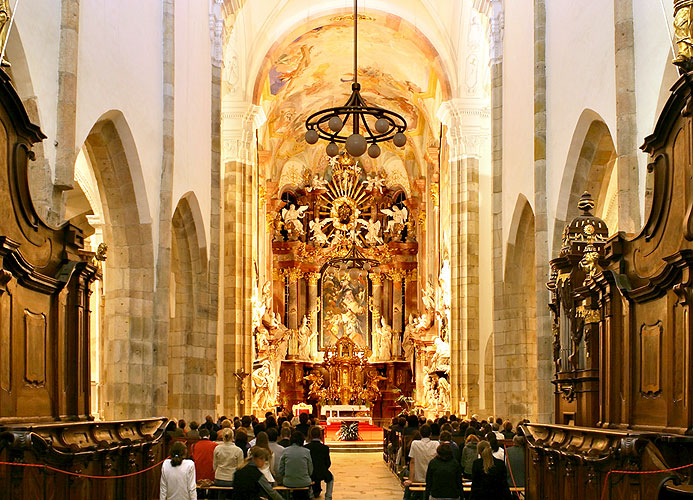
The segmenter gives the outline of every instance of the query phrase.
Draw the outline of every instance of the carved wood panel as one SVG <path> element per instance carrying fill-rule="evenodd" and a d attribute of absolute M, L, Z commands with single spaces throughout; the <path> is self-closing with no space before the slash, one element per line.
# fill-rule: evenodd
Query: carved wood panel
<path fill-rule="evenodd" d="M 43 386 L 46 381 L 46 366 L 47 330 L 46 315 L 42 313 L 35 313 L 25 308 L 24 315 L 24 378 L 26 383 L 32 386 L 37 387 Z"/>

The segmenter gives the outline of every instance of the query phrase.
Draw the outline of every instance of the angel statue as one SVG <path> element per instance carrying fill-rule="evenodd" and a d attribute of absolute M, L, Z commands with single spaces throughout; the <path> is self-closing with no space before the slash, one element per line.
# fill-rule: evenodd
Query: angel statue
<path fill-rule="evenodd" d="M 394 204 L 391 209 L 381 209 L 381 212 L 389 217 L 388 223 L 385 231 L 389 233 L 393 232 L 393 228 L 396 231 L 401 231 L 408 218 L 408 211 L 406 207 L 402 207 L 401 209 Z M 398 229 L 395 228 L 398 224 L 402 226 Z"/>
<path fill-rule="evenodd" d="M 291 204 L 288 208 L 283 208 L 281 212 L 285 227 L 289 233 L 293 231 L 300 235 L 304 233 L 303 229 L 303 225 L 301 221 L 303 218 L 308 206 L 301 206 L 297 208 L 295 204 Z"/>
<path fill-rule="evenodd" d="M 369 174 L 366 179 L 361 183 L 364 184 L 367 191 L 377 191 L 382 194 L 383 190 L 385 186 L 385 182 L 383 178 L 377 174 L 371 175 Z"/>
<path fill-rule="evenodd" d="M 318 174 L 314 174 L 311 180 L 310 179 L 310 184 L 306 187 L 306 191 L 310 192 L 312 191 L 325 190 L 328 183 L 325 179 L 320 177 Z"/>
<path fill-rule="evenodd" d="M 316 244 L 321 246 L 328 244 L 328 239 L 327 235 L 323 232 L 322 228 L 330 221 L 330 219 L 326 219 L 322 221 L 317 217 L 315 219 L 310 221 L 309 224 L 310 231 L 312 232 L 312 241 Z"/>
<path fill-rule="evenodd" d="M 367 221 L 363 219 L 359 219 L 360 223 L 365 226 L 367 231 L 365 237 L 365 241 L 370 245 L 379 245 L 383 244 L 383 240 L 380 235 L 381 227 L 381 222 L 372 218 Z"/>
<path fill-rule="evenodd" d="M 434 339 L 435 351 L 431 359 L 430 366 L 430 371 L 440 371 L 445 373 L 449 373 L 450 367 L 450 359 L 451 355 L 449 343 L 444 341 L 441 337 L 437 337 Z"/>

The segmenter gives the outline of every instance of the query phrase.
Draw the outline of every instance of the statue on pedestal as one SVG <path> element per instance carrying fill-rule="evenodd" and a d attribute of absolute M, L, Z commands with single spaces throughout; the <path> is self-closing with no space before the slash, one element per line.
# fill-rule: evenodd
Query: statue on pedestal
<path fill-rule="evenodd" d="M 392 338 L 393 334 L 392 328 L 386 323 L 384 317 L 381 317 L 381 323 L 373 332 L 373 358 L 377 361 L 389 361 L 391 357 Z"/>
<path fill-rule="evenodd" d="M 298 359 L 305 360 L 312 360 L 313 358 L 311 350 L 312 338 L 317 337 L 318 331 L 312 331 L 310 327 L 308 317 L 304 316 L 301 327 L 297 330 L 297 353 Z"/>

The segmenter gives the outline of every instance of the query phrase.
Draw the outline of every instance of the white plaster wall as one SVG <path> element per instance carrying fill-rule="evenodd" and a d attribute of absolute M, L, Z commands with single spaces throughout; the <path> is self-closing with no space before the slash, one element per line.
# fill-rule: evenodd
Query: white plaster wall
<path fill-rule="evenodd" d="M 209 9 L 208 3 L 198 0 L 175 0 L 175 40 L 176 44 L 174 93 L 175 99 L 175 146 L 172 209 L 174 210 L 181 197 L 190 191 L 194 193 L 199 203 L 205 228 L 197 228 L 205 233 L 206 242 L 209 242 L 211 201 L 210 197 L 211 183 L 210 167 L 211 159 L 211 46 L 208 23 Z M 205 245 L 209 251 L 209 244 Z"/>
<path fill-rule="evenodd" d="M 55 165 L 56 110 L 58 94 L 58 77 L 57 79 L 61 12 L 60 2 L 53 0 L 32 0 L 28 2 L 22 2 L 17 7 L 14 27 L 21 41 L 27 62 L 33 93 L 37 98 L 41 130 L 50 138 L 44 142 L 44 153 L 51 166 Z M 22 94 L 20 89 L 20 98 L 26 99 L 34 96 Z"/>
<path fill-rule="evenodd" d="M 533 0 L 512 0 L 505 3 L 505 28 L 503 50 L 503 176 L 502 180 L 503 198 L 503 254 L 505 258 L 508 237 L 518 194 L 523 193 L 533 207 L 534 193 L 534 152 L 533 148 L 534 134 L 534 89 L 533 42 Z"/>
<path fill-rule="evenodd" d="M 665 13 L 662 12 L 662 5 L 659 1 L 647 0 L 633 0 L 635 44 L 636 109 L 637 115 L 638 145 L 640 145 L 646 136 L 653 132 L 655 123 L 669 93 L 669 89 L 676 81 L 678 74 L 671 62 L 673 58 L 669 32 L 673 18 L 673 2 L 663 2 Z M 647 155 L 639 151 L 638 156 L 640 171 L 639 183 L 641 216 L 644 211 Z"/>
<path fill-rule="evenodd" d="M 76 147 L 81 146 L 94 124 L 108 111 L 115 110 L 122 112 L 131 132 L 141 170 L 141 181 L 138 181 L 138 172 L 133 173 L 133 182 L 137 196 L 141 222 L 152 222 L 153 242 L 157 242 L 160 175 L 162 160 L 163 67 L 162 20 L 162 7 L 160 2 L 143 2 L 136 0 L 121 0 L 117 2 L 106 0 L 82 0 L 80 6 Z M 148 208 L 148 213 L 144 213 L 143 208 Z M 138 167 L 131 164 L 131 169 Z"/>
<path fill-rule="evenodd" d="M 546 3 L 547 16 L 546 45 L 547 80 L 546 84 L 547 106 L 547 198 L 549 242 L 553 241 L 553 221 L 556 215 L 557 204 L 568 152 L 576 125 L 583 110 L 588 108 L 600 115 L 610 130 L 615 143 L 616 117 L 615 50 L 613 3 L 602 0 L 584 0 L 580 2 L 569 0 L 553 0 Z M 565 179 L 570 183 L 573 179 Z"/>

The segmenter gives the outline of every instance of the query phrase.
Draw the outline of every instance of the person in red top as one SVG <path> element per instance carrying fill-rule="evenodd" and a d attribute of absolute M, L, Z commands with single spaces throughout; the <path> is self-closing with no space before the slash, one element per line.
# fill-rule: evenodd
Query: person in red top
<path fill-rule="evenodd" d="M 200 440 L 196 441 L 190 446 L 191 456 L 195 464 L 196 474 L 196 479 L 199 481 L 203 479 L 207 479 L 214 482 L 213 457 L 214 450 L 217 444 L 209 440 L 209 430 L 204 428 L 200 430 Z"/>

